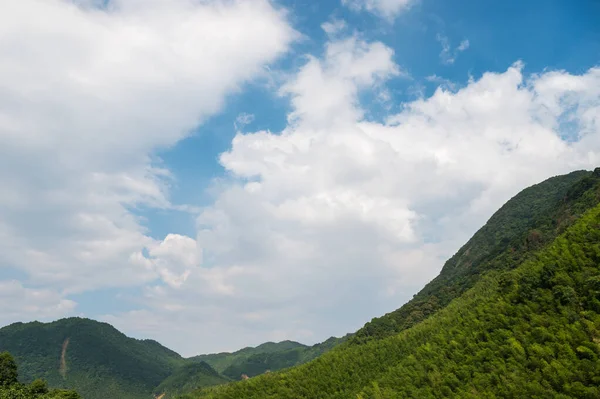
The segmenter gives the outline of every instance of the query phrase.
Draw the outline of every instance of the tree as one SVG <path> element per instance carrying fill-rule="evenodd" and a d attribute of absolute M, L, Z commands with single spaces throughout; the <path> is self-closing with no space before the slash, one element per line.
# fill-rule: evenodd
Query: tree
<path fill-rule="evenodd" d="M 17 380 L 18 375 L 16 362 L 10 353 L 6 352 L 2 352 L 0 355 L 0 386 L 9 386 L 15 384 Z"/>
<path fill-rule="evenodd" d="M 44 394 L 48 393 L 48 387 L 46 381 L 45 381 L 41 379 L 36 379 L 30 384 L 29 389 L 31 393 L 36 394 Z"/>

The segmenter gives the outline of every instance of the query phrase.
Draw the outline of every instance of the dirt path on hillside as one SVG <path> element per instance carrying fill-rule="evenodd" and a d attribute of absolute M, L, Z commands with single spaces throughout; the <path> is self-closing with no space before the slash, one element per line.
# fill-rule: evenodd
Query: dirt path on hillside
<path fill-rule="evenodd" d="M 61 357 L 60 361 L 60 365 L 59 372 L 65 379 L 67 370 L 66 358 L 66 354 L 67 348 L 69 344 L 69 338 L 66 338 L 62 345 Z"/>

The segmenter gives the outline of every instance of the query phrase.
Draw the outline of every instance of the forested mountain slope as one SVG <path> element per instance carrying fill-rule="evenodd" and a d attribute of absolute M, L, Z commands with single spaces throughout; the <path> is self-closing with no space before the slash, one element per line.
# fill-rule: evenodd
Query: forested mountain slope
<path fill-rule="evenodd" d="M 221 375 L 205 362 L 201 361 L 191 361 L 184 364 L 174 370 L 172 374 L 163 381 L 153 390 L 154 396 L 164 399 L 169 399 L 181 394 L 193 391 L 199 388 L 212 386 L 226 383 L 232 381 Z"/>
<path fill-rule="evenodd" d="M 226 399 L 345 398 L 369 399 L 394 398 L 523 398 L 534 397 L 569 398 L 599 398 L 600 392 L 600 206 L 595 205 L 549 244 L 536 253 L 534 247 L 515 258 L 507 256 L 503 267 L 489 271 L 450 304 L 423 321 L 392 336 L 368 340 L 360 345 L 343 345 L 302 366 L 199 392 L 186 398 Z M 592 179 L 568 189 L 561 201 L 571 216 L 577 215 L 577 200 L 594 188 L 596 176 L 586 175 Z M 560 222 L 541 233 L 560 230 Z"/>
<path fill-rule="evenodd" d="M 209 364 L 216 370 L 232 380 L 240 380 L 243 375 L 251 377 L 270 371 L 274 371 L 302 364 L 312 360 L 348 339 L 350 335 L 340 338 L 332 337 L 321 343 L 310 346 L 291 341 L 284 341 L 277 343 L 268 342 L 254 348 L 250 347 L 231 353 L 222 353 L 197 356 L 189 359 L 204 361 Z"/>
<path fill-rule="evenodd" d="M 526 189 L 519 193 L 498 210 L 490 219 L 443 267 L 441 273 L 408 302 L 398 309 L 381 317 L 375 318 L 369 322 L 352 337 L 351 344 L 356 344 L 393 335 L 420 322 L 448 304 L 474 285 L 487 270 L 500 270 L 513 267 L 529 257 L 537 250 L 553 240 L 587 210 L 599 202 L 600 194 L 600 168 L 593 172 L 577 171 L 566 175 L 554 177 Z"/>

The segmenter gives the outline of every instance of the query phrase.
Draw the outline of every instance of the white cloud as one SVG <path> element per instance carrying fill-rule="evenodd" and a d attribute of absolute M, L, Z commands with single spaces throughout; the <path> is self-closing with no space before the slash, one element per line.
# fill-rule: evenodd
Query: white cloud
<path fill-rule="evenodd" d="M 342 0 L 342 4 L 356 11 L 364 10 L 375 14 L 389 20 L 393 20 L 399 14 L 407 9 L 417 1 L 415 0 Z"/>
<path fill-rule="evenodd" d="M 252 123 L 256 117 L 252 114 L 246 113 L 240 113 L 236 118 L 235 122 L 234 123 L 234 128 L 237 130 L 248 124 Z"/>
<path fill-rule="evenodd" d="M 170 146 L 184 138 L 204 120 L 221 109 L 226 95 L 238 91 L 244 83 L 264 75 L 264 66 L 281 56 L 298 34 L 288 24 L 284 11 L 276 10 L 268 0 L 217 0 L 200 2 L 185 0 L 113 0 L 101 8 L 103 2 L 59 0 L 21 0 L 0 2 L 0 142 L 0 243 L 0 266 L 9 266 L 28 273 L 31 282 L 59 289 L 66 294 L 100 287 L 138 285 L 161 278 L 169 284 L 178 285 L 184 280 L 192 260 L 175 258 L 174 252 L 193 249 L 195 241 L 171 234 L 162 242 L 151 238 L 132 209 L 139 207 L 185 209 L 170 203 L 168 192 L 172 177 L 168 171 L 152 165 L 152 152 Z M 150 259 L 143 259 L 143 247 L 149 252 Z"/>
<path fill-rule="evenodd" d="M 440 43 L 442 47 L 442 51 L 440 53 L 440 58 L 443 64 L 453 64 L 456 60 L 459 54 L 465 51 L 469 48 L 470 44 L 469 40 L 465 39 L 453 50 L 450 45 L 448 37 L 438 34 L 435 39 Z"/>
<path fill-rule="evenodd" d="M 456 83 L 448 79 L 439 76 L 435 74 L 426 77 L 425 80 L 432 83 L 436 84 L 443 89 L 446 90 L 454 91 L 457 87 Z"/>
<path fill-rule="evenodd" d="M 343 20 L 337 19 L 333 19 L 333 20 L 326 22 L 321 25 L 322 29 L 330 36 L 335 37 L 335 36 L 340 34 L 346 30 L 347 28 L 347 23 Z"/>
<path fill-rule="evenodd" d="M 238 133 L 230 150 L 221 156 L 221 163 L 235 179 L 217 193 L 214 204 L 204 209 L 199 218 L 198 246 L 204 251 L 202 272 L 193 272 L 179 290 L 163 289 L 147 294 L 153 316 L 166 325 L 183 322 L 180 338 L 170 338 L 166 330 L 156 331 L 157 336 L 187 354 L 230 349 L 282 337 L 312 342 L 354 330 L 372 317 L 397 308 L 438 272 L 444 261 L 480 227 L 498 207 L 523 188 L 555 174 L 595 167 L 600 159 L 600 132 L 598 128 L 600 69 L 593 69 L 580 76 L 557 71 L 525 78 L 518 62 L 503 73 L 488 73 L 454 93 L 440 88 L 431 97 L 404 104 L 403 110 L 383 124 L 364 121 L 358 98 L 361 90 L 378 90 L 384 79 L 398 74 L 390 49 L 380 43 L 365 43 L 351 37 L 327 43 L 324 59 L 311 58 L 283 87 L 281 92 L 290 96 L 293 107 L 287 128 L 280 132 Z M 588 134 L 578 143 L 563 141 L 557 119 L 577 104 L 576 120 Z M 214 323 L 191 344 L 181 342 L 188 329 L 209 319 Z M 120 327 L 136 330 L 131 314 L 109 316 Z M 207 274 L 224 289 L 208 294 Z M 165 303 L 182 310 L 175 312 L 163 309 Z"/>
<path fill-rule="evenodd" d="M 0 323 L 3 325 L 18 321 L 23 322 L 37 320 L 50 320 L 67 315 L 73 312 L 76 306 L 75 302 L 63 298 L 59 293 L 44 289 L 38 289 L 26 288 L 19 282 L 15 280 L 8 281 L 0 281 Z"/>
<path fill-rule="evenodd" d="M 362 116 L 362 110 L 356 106 L 358 90 L 376 85 L 392 76 L 398 75 L 400 71 L 393 61 L 393 51 L 379 42 L 367 43 L 354 36 L 330 42 L 326 46 L 324 60 L 319 60 L 313 57 L 309 58 L 309 62 L 301 69 L 298 75 L 284 85 L 281 89 L 281 93 L 290 96 L 294 110 L 288 117 L 291 123 L 301 120 L 303 124 L 312 124 L 319 126 L 326 124 L 344 123 L 348 120 L 355 120 Z"/>

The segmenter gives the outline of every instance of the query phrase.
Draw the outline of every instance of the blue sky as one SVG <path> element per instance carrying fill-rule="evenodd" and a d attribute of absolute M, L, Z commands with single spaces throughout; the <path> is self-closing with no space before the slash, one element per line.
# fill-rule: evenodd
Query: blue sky
<path fill-rule="evenodd" d="M 94 0 L 25 0 L 18 4 L 1 3 L 0 56 L 11 61 L 0 69 L 0 133 L 3 197 L 0 201 L 1 238 L 0 279 L 6 300 L 23 304 L 21 309 L 0 308 L 1 323 L 79 315 L 109 321 L 130 335 L 154 338 L 187 355 L 255 345 L 268 340 L 292 339 L 312 343 L 355 330 L 369 319 L 399 307 L 440 271 L 442 265 L 502 204 L 522 188 L 556 174 L 596 166 L 600 160 L 600 2 L 594 0 L 505 2 L 421 0 L 249 1 L 111 0 L 99 6 Z"/>
<path fill-rule="evenodd" d="M 304 36 L 275 66 L 286 71 L 292 71 L 302 65 L 306 54 L 321 56 L 327 36 L 321 26 L 325 21 L 342 20 L 347 22 L 349 29 L 370 40 L 380 40 L 395 50 L 395 60 L 411 77 L 399 77 L 387 82 L 393 98 L 392 109 L 398 110 L 403 104 L 420 96 L 430 96 L 441 82 L 426 79 L 434 75 L 460 86 L 467 84 L 470 77 L 477 79 L 486 71 L 501 72 L 518 60 L 524 61 L 524 73 L 539 73 L 547 69 L 566 70 L 573 73 L 581 73 L 598 63 L 600 56 L 600 34 L 595 17 L 600 11 L 600 5 L 597 1 L 585 0 L 575 3 L 561 0 L 495 3 L 476 1 L 463 1 L 453 5 L 443 1 L 419 1 L 392 22 L 384 21 L 376 15 L 354 12 L 337 1 L 314 1 L 288 0 L 274 3 L 289 10 L 291 23 Z M 286 127 L 286 115 L 290 109 L 288 100 L 262 84 L 248 83 L 240 92 L 229 96 L 225 108 L 198 128 L 193 135 L 179 142 L 172 148 L 157 152 L 157 157 L 175 174 L 176 180 L 171 196 L 175 203 L 203 205 L 211 201 L 205 190 L 213 178 L 222 178 L 226 173 L 218 161 L 219 154 L 228 150 L 235 133 L 234 123 L 239 115 L 245 113 L 253 115 L 252 121 L 243 130 L 267 130 L 278 132 Z M 151 212 L 139 212 L 148 218 L 147 224 L 151 235 L 160 238 L 171 232 L 190 234 L 194 232 L 193 220 L 178 212 Z M 440 54 L 443 49 L 438 36 L 445 37 L 453 53 L 463 40 L 469 40 L 469 49 L 458 53 L 453 63 L 443 63 Z M 363 99 L 370 118 L 377 120 L 389 113 L 368 93 Z"/>

